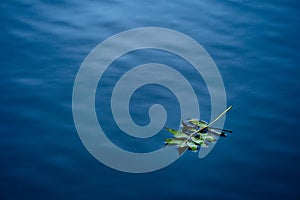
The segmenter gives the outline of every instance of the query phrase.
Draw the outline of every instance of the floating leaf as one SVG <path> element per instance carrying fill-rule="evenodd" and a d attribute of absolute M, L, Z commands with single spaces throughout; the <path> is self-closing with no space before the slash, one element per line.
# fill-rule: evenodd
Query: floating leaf
<path fill-rule="evenodd" d="M 175 135 L 175 138 L 187 138 L 190 136 L 184 133 L 177 133 L 179 134 Z"/>
<path fill-rule="evenodd" d="M 210 142 L 215 142 L 216 140 L 216 138 L 211 135 L 207 135 L 203 138 L 206 140 Z"/>
<path fill-rule="evenodd" d="M 188 122 L 201 128 L 205 128 L 208 127 L 208 123 L 202 120 L 196 119 L 191 119 L 189 120 L 188 121 Z"/>
<path fill-rule="evenodd" d="M 215 129 L 213 129 L 209 128 L 208 131 L 209 133 L 220 136 L 222 133 L 223 132 L 220 132 Z"/>
<path fill-rule="evenodd" d="M 232 133 L 234 132 L 232 130 L 228 130 L 214 127 L 208 127 L 211 129 L 219 130 L 223 132 Z"/>
<path fill-rule="evenodd" d="M 197 125 L 199 121 L 199 119 L 191 118 L 193 119 L 189 119 L 188 122 L 192 124 Z"/>
<path fill-rule="evenodd" d="M 175 130 L 170 128 L 166 128 L 168 131 L 174 135 L 174 137 L 179 138 L 188 138 L 188 135 L 182 132 L 178 131 Z"/>
<path fill-rule="evenodd" d="M 198 149 L 198 146 L 194 143 L 195 142 L 190 141 L 186 142 L 187 146 L 192 150 L 194 150 L 194 151 Z"/>
<path fill-rule="evenodd" d="M 179 145 L 183 144 L 185 140 L 183 139 L 172 138 L 168 138 L 163 140 L 168 144 Z"/>
<path fill-rule="evenodd" d="M 208 127 L 208 123 L 202 120 L 198 121 L 198 126 L 202 128 L 204 127 Z"/>
<path fill-rule="evenodd" d="M 227 137 L 227 134 L 223 132 L 216 131 L 215 129 L 209 129 L 209 133 L 211 133 L 211 134 L 223 137 Z M 230 132 L 227 131 L 229 134 Z M 232 133 L 232 130 L 231 132 Z"/>
<path fill-rule="evenodd" d="M 175 135 L 179 132 L 175 130 L 170 128 L 166 127 L 166 130 L 173 134 L 174 135 Z"/>
<path fill-rule="evenodd" d="M 191 137 L 191 140 L 195 143 L 199 145 L 202 145 L 204 142 L 204 140 L 199 138 L 193 137 Z"/>
<path fill-rule="evenodd" d="M 202 145 L 201 143 L 201 147 L 208 147 L 208 144 L 207 143 L 203 143 Z"/>
<path fill-rule="evenodd" d="M 178 147 L 179 147 L 183 148 L 188 146 L 187 145 L 184 141 L 183 143 L 178 145 Z"/>

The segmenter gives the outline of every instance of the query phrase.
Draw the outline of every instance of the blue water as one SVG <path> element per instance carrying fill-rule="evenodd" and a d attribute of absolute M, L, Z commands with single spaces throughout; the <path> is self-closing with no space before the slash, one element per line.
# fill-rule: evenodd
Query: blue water
<path fill-rule="evenodd" d="M 300 3 L 295 0 L 236 1 L 232 0 L 220 1 L 214 0 L 196 1 L 145 2 L 116 0 L 111 2 L 89 1 L 4 1 L 0 3 L 1 34 L 0 113 L 1 113 L 0 140 L 0 199 L 128 199 L 132 198 L 155 199 L 184 199 L 188 198 L 207 199 L 300 199 L 299 182 L 300 175 L 299 122 L 299 63 Z M 79 138 L 72 118 L 72 89 L 76 74 L 83 60 L 94 47 L 110 36 L 129 29 L 146 26 L 164 27 L 179 31 L 193 38 L 203 46 L 215 61 L 222 75 L 226 89 L 228 103 L 235 107 L 227 116 L 225 127 L 234 130 L 234 134 L 227 138 L 221 138 L 211 153 L 203 159 L 199 159 L 196 153 L 186 152 L 181 158 L 166 168 L 146 174 L 132 174 L 116 171 L 100 163 L 87 151 Z M 107 102 L 112 85 L 121 72 L 117 66 L 124 64 L 129 67 L 153 61 L 170 65 L 179 70 L 189 79 L 199 95 L 203 96 L 200 100 L 201 116 L 208 121 L 210 114 L 209 94 L 201 77 L 194 77 L 192 70 L 184 61 L 164 52 L 154 51 L 143 51 L 130 54 L 113 64 L 111 71 L 115 75 L 107 77 L 103 89 L 96 94 L 96 105 L 99 121 L 107 122 L 103 128 L 114 133 L 118 131 L 114 122 Z M 178 103 L 175 97 L 166 89 L 157 85 L 149 85 L 139 89 L 132 97 L 131 106 L 132 116 L 138 125 L 145 125 L 150 122 L 147 113 L 150 105 L 162 102 L 169 114 L 167 122 L 168 126 L 175 126 L 180 117 Z M 121 147 L 130 151 L 147 152 L 160 148 L 163 144 L 153 137 L 149 141 L 134 139 L 122 134 L 121 139 L 115 136 L 109 136 L 112 141 Z"/>

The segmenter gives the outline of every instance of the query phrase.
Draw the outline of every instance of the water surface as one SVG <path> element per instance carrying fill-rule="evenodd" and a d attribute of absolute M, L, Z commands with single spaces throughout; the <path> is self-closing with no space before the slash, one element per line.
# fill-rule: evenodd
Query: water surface
<path fill-rule="evenodd" d="M 150 199 L 215 198 L 230 199 L 300 199 L 299 180 L 300 176 L 299 147 L 299 78 L 299 2 L 295 0 L 281 1 L 239 1 L 229 0 L 225 1 L 151 2 L 121 1 L 117 0 L 108 2 L 88 1 L 3 1 L 0 5 L 0 14 L 2 29 L 0 38 L 1 44 L 0 102 L 1 124 L 0 156 L 2 160 L 0 168 L 1 190 L 0 199 L 122 199 L 139 198 Z M 80 141 L 75 128 L 72 116 L 72 89 L 76 74 L 82 61 L 93 48 L 108 37 L 128 29 L 147 26 L 170 28 L 184 33 L 198 41 L 204 47 L 214 60 L 222 74 L 227 93 L 228 103 L 235 107 L 227 117 L 225 127 L 234 130 L 234 134 L 226 139 L 221 139 L 210 154 L 202 160 L 196 154 L 189 152 L 171 165 L 161 170 L 145 174 L 129 174 L 116 171 L 105 166 L 91 156 Z M 131 53 L 114 62 L 104 78 L 102 90 L 98 90 L 96 96 L 97 101 L 96 105 L 99 121 L 104 121 L 106 130 L 116 133 L 118 129 L 113 121 L 108 101 L 113 84 L 122 73 L 129 67 L 150 62 L 164 63 L 175 68 L 188 78 L 199 96 L 201 116 L 208 121 L 210 114 L 209 94 L 201 77 L 196 76 L 189 64 L 176 56 L 165 52 L 148 50 Z M 131 107 L 132 116 L 136 123 L 142 125 L 149 123 L 148 108 L 155 103 L 160 103 L 165 106 L 168 113 L 167 125 L 175 126 L 180 118 L 178 103 L 175 97 L 166 89 L 157 85 L 148 85 L 139 89 L 132 98 Z M 142 141 L 122 135 L 120 139 L 112 134 L 109 138 L 121 147 L 132 151 L 145 152 L 160 148 L 161 144 L 157 138 Z"/>

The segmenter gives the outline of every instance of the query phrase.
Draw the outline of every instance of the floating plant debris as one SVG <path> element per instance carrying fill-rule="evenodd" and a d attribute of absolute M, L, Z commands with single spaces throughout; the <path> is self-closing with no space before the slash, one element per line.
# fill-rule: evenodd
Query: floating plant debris
<path fill-rule="evenodd" d="M 218 120 L 227 112 L 233 107 L 230 106 L 212 121 L 209 124 L 205 121 L 197 119 L 189 119 L 185 121 L 187 122 L 182 121 L 182 129 L 178 131 L 166 127 L 166 130 L 171 133 L 174 137 L 164 139 L 166 145 L 177 145 L 179 156 L 183 153 L 188 149 L 194 151 L 200 150 L 200 147 L 208 147 L 209 143 L 215 142 L 219 136 L 226 137 L 227 133 L 233 133 L 229 130 L 212 127 L 213 124 Z"/>

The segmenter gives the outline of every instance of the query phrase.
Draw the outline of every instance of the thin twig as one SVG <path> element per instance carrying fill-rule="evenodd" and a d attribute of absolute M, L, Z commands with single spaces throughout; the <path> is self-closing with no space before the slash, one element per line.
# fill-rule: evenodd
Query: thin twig
<path fill-rule="evenodd" d="M 231 106 L 230 106 L 224 111 L 220 114 L 220 115 L 207 125 L 208 127 L 214 123 L 219 119 L 227 112 L 233 107 Z"/>

